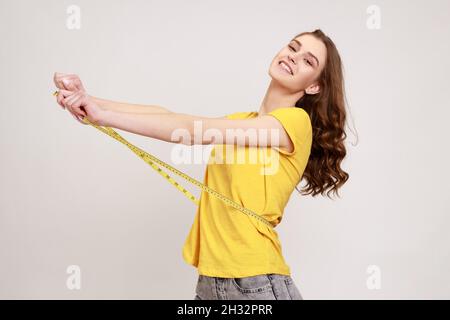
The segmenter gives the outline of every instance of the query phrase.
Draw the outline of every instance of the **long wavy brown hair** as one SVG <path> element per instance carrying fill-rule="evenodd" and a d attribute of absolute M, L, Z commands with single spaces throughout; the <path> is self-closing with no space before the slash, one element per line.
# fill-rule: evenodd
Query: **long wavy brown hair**
<path fill-rule="evenodd" d="M 348 180 L 349 174 L 341 169 L 341 163 L 346 155 L 344 141 L 347 135 L 344 129 L 346 117 L 344 83 L 342 62 L 337 49 L 333 41 L 320 30 L 316 29 L 312 32 L 304 32 L 296 35 L 293 39 L 305 34 L 312 35 L 323 42 L 327 50 L 327 56 L 324 68 L 318 78 L 320 93 L 310 95 L 305 93 L 303 97 L 297 101 L 295 106 L 303 108 L 310 116 L 313 132 L 313 138 L 310 156 L 302 178 L 307 182 L 302 191 L 297 189 L 304 196 L 310 194 L 314 197 L 318 194 L 326 195 L 331 199 L 330 194 L 334 192 L 339 197 L 338 189 Z"/>

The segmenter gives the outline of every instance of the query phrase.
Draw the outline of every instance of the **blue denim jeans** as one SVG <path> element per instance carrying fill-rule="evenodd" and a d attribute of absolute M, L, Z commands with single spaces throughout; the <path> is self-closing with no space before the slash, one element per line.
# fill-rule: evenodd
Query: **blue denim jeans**
<path fill-rule="evenodd" d="M 290 276 L 278 274 L 261 274 L 261 275 L 239 278 L 230 278 L 212 277 L 199 275 L 196 290 L 196 294 L 194 300 L 304 300 L 293 280 Z"/>

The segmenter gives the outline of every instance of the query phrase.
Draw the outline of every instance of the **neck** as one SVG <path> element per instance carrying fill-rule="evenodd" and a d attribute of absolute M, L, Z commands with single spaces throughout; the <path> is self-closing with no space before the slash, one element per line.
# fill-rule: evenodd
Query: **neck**
<path fill-rule="evenodd" d="M 285 88 L 281 86 L 275 81 L 271 80 L 271 81 L 264 97 L 259 110 L 258 115 L 264 115 L 276 109 L 283 107 L 294 107 L 296 102 L 304 95 L 304 91 L 293 93 L 290 92 Z"/>

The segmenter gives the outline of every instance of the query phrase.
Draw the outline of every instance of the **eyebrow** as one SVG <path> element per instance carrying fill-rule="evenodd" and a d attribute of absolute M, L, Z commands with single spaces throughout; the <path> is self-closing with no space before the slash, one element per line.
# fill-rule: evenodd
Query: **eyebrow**
<path fill-rule="evenodd" d="M 312 53 L 308 51 L 307 54 L 311 56 L 315 59 L 318 66 L 320 65 L 319 61 L 316 56 L 312 54 Z M 301 42 L 296 39 L 293 39 L 292 41 L 297 43 L 300 47 L 302 46 Z"/>

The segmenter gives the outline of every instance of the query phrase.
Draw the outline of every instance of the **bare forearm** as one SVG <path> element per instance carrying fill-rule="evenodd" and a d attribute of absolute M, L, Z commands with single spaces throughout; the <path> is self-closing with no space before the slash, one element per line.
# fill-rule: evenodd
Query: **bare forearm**
<path fill-rule="evenodd" d="M 148 105 L 134 104 L 114 101 L 100 98 L 92 96 L 92 99 L 102 108 L 106 110 L 119 112 L 132 113 L 143 113 L 143 114 L 147 113 L 151 114 L 152 113 L 171 113 L 171 111 L 163 107 L 155 105 Z"/>
<path fill-rule="evenodd" d="M 105 126 L 111 127 L 137 134 L 173 143 L 180 143 L 189 145 L 191 141 L 192 123 L 200 117 L 185 114 L 175 113 L 142 113 L 120 112 L 112 110 L 107 110 L 104 114 L 104 120 Z M 180 138 L 180 134 L 185 137 Z"/>
<path fill-rule="evenodd" d="M 103 110 L 99 116 L 98 123 L 104 126 L 111 127 L 137 134 L 169 142 L 189 145 L 200 144 L 236 144 L 240 146 L 268 146 L 283 147 L 290 146 L 289 151 L 293 147 L 286 142 L 289 138 L 288 134 L 284 131 L 284 138 L 280 142 L 280 130 L 284 130 L 282 124 L 276 119 L 270 115 L 266 115 L 258 118 L 244 119 L 211 118 L 178 113 L 150 113 L 152 114 L 118 112 L 111 110 Z"/>

